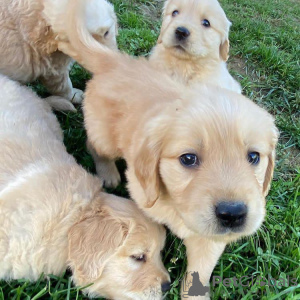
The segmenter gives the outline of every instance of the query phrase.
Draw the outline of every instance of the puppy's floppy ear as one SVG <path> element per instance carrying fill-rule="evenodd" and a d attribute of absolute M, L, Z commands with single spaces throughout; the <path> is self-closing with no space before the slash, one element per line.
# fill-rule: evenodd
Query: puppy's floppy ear
<path fill-rule="evenodd" d="M 117 22 L 116 22 L 115 27 L 115 31 L 116 37 L 119 33 L 119 27 Z"/>
<path fill-rule="evenodd" d="M 146 139 L 139 150 L 137 157 L 134 163 L 134 170 L 135 174 L 145 193 L 147 200 L 144 207 L 148 208 L 152 207 L 155 203 L 159 196 L 160 190 L 160 186 L 159 163 L 161 147 L 160 145 L 152 145 L 149 143 L 149 139 Z"/>
<path fill-rule="evenodd" d="M 69 245 L 69 265 L 72 269 L 74 282 L 79 285 L 83 285 L 88 284 L 100 277 L 106 264 L 119 247 L 124 243 L 128 233 L 128 225 L 122 220 L 113 216 L 113 212 L 107 207 L 102 207 L 100 204 L 98 209 L 92 209 L 86 213 L 80 221 L 71 228 L 68 235 Z"/>
<path fill-rule="evenodd" d="M 165 16 L 167 7 L 170 1 L 168 0 L 166 0 L 164 3 L 162 10 L 162 16 L 164 17 Z"/>
<path fill-rule="evenodd" d="M 119 29 L 118 20 L 113 10 L 112 15 L 112 17 L 115 23 L 115 35 L 117 36 L 119 32 Z"/>
<path fill-rule="evenodd" d="M 157 41 L 158 44 L 162 43 L 163 34 L 164 30 L 164 24 L 163 22 L 161 29 L 160 34 Z M 166 12 L 167 6 L 169 2 L 170 1 L 166 0 L 163 6 L 162 13 L 162 18 L 164 19 Z"/>
<path fill-rule="evenodd" d="M 231 24 L 231 23 L 226 17 L 226 29 L 223 31 L 222 38 L 219 49 L 219 54 L 221 59 L 226 62 L 228 60 L 229 56 L 229 47 L 230 49 L 229 40 L 229 32 Z"/>
<path fill-rule="evenodd" d="M 226 62 L 228 60 L 229 56 L 229 44 L 228 35 L 221 43 L 219 49 L 219 54 L 221 59 Z"/>
<path fill-rule="evenodd" d="M 162 42 L 162 35 L 163 37 L 162 31 L 161 31 L 157 41 L 157 44 L 161 44 Z"/>
<path fill-rule="evenodd" d="M 273 151 L 268 157 L 268 164 L 264 180 L 263 187 L 263 191 L 264 197 L 266 197 L 270 189 L 271 184 L 273 176 L 273 174 L 275 163 L 275 151 Z"/>
<path fill-rule="evenodd" d="M 273 131 L 272 146 L 271 144 L 272 150 L 273 151 L 269 154 L 268 159 L 268 164 L 267 169 L 265 175 L 263 186 L 263 193 L 265 197 L 266 197 L 270 189 L 273 176 L 274 169 L 275 165 L 275 150 L 279 135 L 279 132 L 275 126 L 274 125 Z"/>

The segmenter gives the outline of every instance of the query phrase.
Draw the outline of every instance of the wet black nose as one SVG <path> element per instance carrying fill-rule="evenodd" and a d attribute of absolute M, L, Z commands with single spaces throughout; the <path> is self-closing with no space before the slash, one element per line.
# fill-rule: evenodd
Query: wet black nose
<path fill-rule="evenodd" d="M 226 227 L 227 228 L 232 228 L 236 227 L 241 226 L 245 223 L 247 212 L 247 207 L 244 203 L 240 202 L 220 202 L 216 207 L 216 215 L 220 222 L 222 226 Z"/>
<path fill-rule="evenodd" d="M 178 40 L 181 41 L 186 39 L 190 34 L 189 30 L 187 28 L 183 27 L 178 27 L 175 31 L 175 35 Z"/>
<path fill-rule="evenodd" d="M 161 286 L 162 292 L 166 292 L 170 290 L 171 286 L 171 283 L 169 282 L 164 282 L 164 284 L 163 282 Z"/>

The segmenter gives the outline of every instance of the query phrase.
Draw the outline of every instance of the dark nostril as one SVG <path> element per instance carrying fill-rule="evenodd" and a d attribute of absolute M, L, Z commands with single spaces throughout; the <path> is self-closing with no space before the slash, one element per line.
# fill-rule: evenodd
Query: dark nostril
<path fill-rule="evenodd" d="M 175 30 L 175 34 L 177 38 L 177 39 L 182 40 L 186 39 L 190 34 L 189 30 L 187 28 L 183 27 L 179 27 Z"/>
<path fill-rule="evenodd" d="M 247 212 L 247 207 L 244 203 L 240 202 L 220 202 L 216 207 L 216 215 L 219 220 L 224 227 L 229 227 L 231 228 L 240 226 L 244 224 L 246 218 Z"/>
<path fill-rule="evenodd" d="M 170 290 L 171 286 L 171 283 L 169 282 L 164 282 L 164 284 L 163 282 L 161 286 L 162 292 L 166 292 Z"/>

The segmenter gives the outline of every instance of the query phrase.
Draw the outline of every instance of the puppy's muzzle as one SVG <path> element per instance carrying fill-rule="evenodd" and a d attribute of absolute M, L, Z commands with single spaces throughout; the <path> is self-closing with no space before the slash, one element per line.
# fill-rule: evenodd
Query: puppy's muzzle
<path fill-rule="evenodd" d="M 175 36 L 178 41 L 183 41 L 187 39 L 190 35 L 190 31 L 187 28 L 183 27 L 179 27 L 177 28 L 176 28 L 175 32 Z"/>
<path fill-rule="evenodd" d="M 247 214 L 247 207 L 244 203 L 240 202 L 220 202 L 216 207 L 216 208 L 215 212 L 220 224 L 224 227 L 227 228 L 236 228 L 244 225 L 245 223 L 246 218 Z"/>

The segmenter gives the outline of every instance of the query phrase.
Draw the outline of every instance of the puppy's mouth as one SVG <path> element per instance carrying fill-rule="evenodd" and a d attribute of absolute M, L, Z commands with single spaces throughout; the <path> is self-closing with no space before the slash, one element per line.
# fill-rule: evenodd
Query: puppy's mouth
<path fill-rule="evenodd" d="M 194 55 L 190 52 L 189 46 L 184 43 L 175 43 L 168 48 L 172 51 L 173 55 L 178 56 L 180 58 L 186 58 L 193 59 Z"/>
<path fill-rule="evenodd" d="M 181 44 L 173 46 L 173 48 L 177 50 L 177 51 L 186 52 L 186 50 L 183 45 L 179 45 Z"/>
<path fill-rule="evenodd" d="M 187 46 L 188 45 L 182 44 L 177 44 L 177 43 L 172 46 L 173 53 L 176 53 L 174 54 L 179 56 L 186 57 L 188 56 L 189 58 L 191 55 L 191 54 Z"/>
<path fill-rule="evenodd" d="M 216 233 L 216 235 L 224 235 L 239 234 L 243 234 L 244 230 L 245 230 L 245 226 L 241 226 L 234 228 L 229 228 L 218 226 Z"/>

